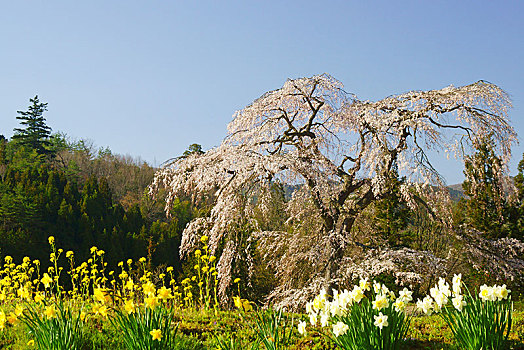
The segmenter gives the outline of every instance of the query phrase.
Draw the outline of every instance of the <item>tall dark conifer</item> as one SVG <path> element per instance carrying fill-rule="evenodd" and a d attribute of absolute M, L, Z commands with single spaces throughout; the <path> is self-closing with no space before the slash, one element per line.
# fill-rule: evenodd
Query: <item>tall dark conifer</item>
<path fill-rule="evenodd" d="M 464 200 L 465 208 L 466 223 L 470 226 L 484 233 L 489 238 L 497 238 L 503 235 L 504 219 L 504 209 L 506 202 L 503 191 L 502 184 L 498 175 L 502 170 L 502 160 L 496 155 L 490 138 L 488 137 L 476 146 L 476 152 L 471 156 L 466 158 L 464 172 L 466 179 L 462 185 L 464 192 L 468 197 Z"/>
<path fill-rule="evenodd" d="M 516 190 L 516 196 L 515 201 L 511 202 L 508 206 L 509 220 L 509 229 L 513 237 L 516 237 L 522 240 L 524 237 L 524 154 L 518 165 L 518 174 L 514 178 L 514 182 Z"/>
<path fill-rule="evenodd" d="M 13 139 L 18 141 L 22 145 L 27 146 L 37 151 L 38 154 L 48 154 L 52 152 L 48 149 L 51 144 L 49 140 L 51 132 L 51 128 L 46 125 L 43 114 L 47 109 L 47 103 L 43 103 L 39 101 L 38 96 L 33 97 L 35 98 L 30 99 L 31 105 L 29 106 L 27 111 L 16 111 L 19 115 L 16 117 L 24 128 L 15 128 L 14 131 Z"/>
<path fill-rule="evenodd" d="M 401 231 L 406 228 L 409 222 L 410 211 L 406 203 L 402 200 L 400 192 L 400 186 L 403 180 L 399 178 L 397 165 L 395 164 L 387 179 L 390 190 L 387 195 L 376 203 L 375 208 L 375 230 L 392 245 L 397 245 L 401 243 Z"/>

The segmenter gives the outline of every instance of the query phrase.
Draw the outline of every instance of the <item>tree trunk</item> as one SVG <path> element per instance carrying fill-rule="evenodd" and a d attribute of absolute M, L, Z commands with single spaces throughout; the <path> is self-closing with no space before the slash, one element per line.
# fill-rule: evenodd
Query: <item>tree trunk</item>
<path fill-rule="evenodd" d="M 329 241 L 329 248 L 330 252 L 324 275 L 324 282 L 323 287 L 329 296 L 333 296 L 333 289 L 337 288 L 335 281 L 338 270 L 342 259 L 344 255 L 345 244 L 349 237 L 351 230 L 357 217 L 349 217 L 344 219 L 343 223 L 339 229 L 334 229 L 330 234 L 331 238 Z"/>

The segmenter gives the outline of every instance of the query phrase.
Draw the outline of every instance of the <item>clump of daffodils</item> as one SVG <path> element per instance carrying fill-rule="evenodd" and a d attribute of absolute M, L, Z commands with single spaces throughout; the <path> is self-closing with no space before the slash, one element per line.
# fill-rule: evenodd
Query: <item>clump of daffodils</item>
<path fill-rule="evenodd" d="M 485 284 L 480 287 L 479 298 L 483 300 L 484 301 L 499 301 L 507 299 L 511 291 L 507 289 L 506 285 L 505 284 L 501 286 L 495 285 L 491 287 L 486 286 Z"/>
<path fill-rule="evenodd" d="M 345 349 L 376 348 L 381 343 L 381 338 L 386 337 L 393 339 L 392 344 L 402 341 L 409 324 L 409 317 L 405 316 L 406 307 L 412 300 L 412 292 L 406 288 L 400 291 L 398 297 L 383 284 L 375 281 L 371 282 L 366 279 L 361 279 L 358 285 L 354 285 L 351 290 L 346 289 L 342 291 L 334 290 L 332 298 L 328 297 L 326 290 L 322 290 L 314 299 L 306 304 L 306 311 L 311 325 L 315 326 L 328 327 L 339 347 Z M 306 334 L 306 323 L 302 321 L 298 325 L 299 333 Z"/>
<path fill-rule="evenodd" d="M 430 294 L 417 302 L 417 308 L 425 314 L 438 313 L 449 326 L 457 342 L 463 349 L 476 349 L 480 348 L 495 349 L 505 349 L 511 326 L 512 305 L 510 296 L 510 292 L 505 285 L 498 285 L 488 286 L 484 284 L 480 287 L 478 295 L 472 295 L 462 282 L 461 274 L 453 276 L 451 287 L 442 277 L 434 287 L 430 289 Z"/>
<path fill-rule="evenodd" d="M 434 312 L 440 312 L 443 307 L 448 304 L 451 297 L 455 306 L 461 311 L 464 304 L 461 293 L 461 276 L 456 274 L 453 280 L 453 288 L 450 288 L 450 284 L 440 277 L 438 283 L 430 289 L 430 295 L 421 300 L 417 300 L 417 309 L 428 315 L 432 314 Z"/>
<path fill-rule="evenodd" d="M 154 342 L 160 348 L 173 347 L 176 342 L 176 334 L 173 330 L 173 310 L 198 307 L 218 310 L 216 257 L 212 255 L 208 247 L 208 236 L 201 236 L 202 248 L 195 252 L 196 263 L 195 274 L 178 283 L 175 278 L 176 273 L 171 265 L 162 271 L 152 271 L 148 260 L 144 257 L 137 260 L 129 259 L 118 262 L 116 271 L 109 270 L 104 251 L 95 246 L 91 247 L 87 261 L 77 261 L 74 251 L 65 251 L 58 246 L 59 242 L 52 236 L 48 240 L 50 251 L 47 268 L 42 268 L 40 261 L 24 257 L 21 263 L 17 264 L 11 256 L 6 256 L 0 263 L 0 332 L 10 325 L 21 322 L 29 327 L 35 338 L 32 342 L 39 348 L 52 349 L 51 343 L 67 344 L 61 340 L 69 342 L 66 348 L 78 348 L 73 343 L 79 339 L 86 321 L 91 318 L 112 323 L 114 327 L 122 331 L 125 338 L 129 340 L 130 349 L 135 349 L 137 344 Z M 247 310 L 252 306 L 249 302 L 241 300 L 243 308 Z M 197 298 L 192 294 L 198 290 Z"/>
<path fill-rule="evenodd" d="M 451 304 L 457 311 L 462 312 L 463 308 L 467 305 L 466 298 L 462 293 L 463 284 L 461 274 L 454 276 L 452 280 L 452 286 L 450 287 L 449 283 L 440 277 L 438 282 L 434 287 L 430 289 L 430 295 L 421 300 L 417 300 L 417 308 L 425 314 L 429 315 L 433 312 L 439 313 L 451 300 Z M 507 288 L 505 284 L 501 286 L 496 285 L 489 287 L 485 284 L 480 287 L 480 290 L 478 296 L 483 302 L 489 301 L 491 302 L 500 301 L 508 299 L 510 291 Z"/>

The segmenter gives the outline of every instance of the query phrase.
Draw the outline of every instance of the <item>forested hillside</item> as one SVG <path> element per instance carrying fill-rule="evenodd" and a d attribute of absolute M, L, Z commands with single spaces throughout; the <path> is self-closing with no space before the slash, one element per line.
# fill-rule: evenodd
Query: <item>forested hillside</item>
<path fill-rule="evenodd" d="M 28 111 L 18 111 L 18 118 L 21 124 L 10 141 L 0 136 L 0 256 L 11 255 L 17 261 L 26 255 L 47 262 L 47 238 L 53 234 L 65 250 L 74 250 L 82 260 L 86 258 L 92 245 L 107 251 L 107 261 L 111 267 L 122 259 L 146 256 L 152 265 L 169 264 L 179 268 L 178 249 L 181 231 L 195 213 L 188 201 L 178 201 L 172 217 L 167 219 L 163 210 L 164 204 L 162 200 L 149 199 L 147 188 L 153 177 L 154 169 L 145 162 L 126 156 L 115 155 L 107 148 L 96 149 L 91 142 L 84 140 L 71 140 L 64 134 L 52 133 L 43 116 L 47 106 L 35 97 Z"/>

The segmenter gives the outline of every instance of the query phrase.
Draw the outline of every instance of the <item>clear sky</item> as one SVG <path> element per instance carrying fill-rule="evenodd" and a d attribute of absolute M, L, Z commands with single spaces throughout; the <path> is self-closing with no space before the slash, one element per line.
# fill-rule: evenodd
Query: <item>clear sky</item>
<path fill-rule="evenodd" d="M 0 1 L 0 133 L 11 138 L 13 128 L 17 127 L 16 110 L 26 110 L 30 98 L 38 94 L 41 100 L 49 103 L 49 110 L 45 115 L 49 126 L 74 138 L 89 138 L 98 146 L 109 147 L 113 152 L 138 156 L 155 165 L 180 154 L 192 143 L 199 143 L 206 149 L 218 145 L 226 134 L 226 126 L 235 111 L 242 108 L 266 91 L 281 87 L 285 79 L 328 73 L 344 83 L 345 89 L 363 99 L 376 99 L 410 90 L 437 89 L 452 84 L 459 86 L 483 79 L 497 84 L 511 94 L 514 105 L 510 116 L 521 141 L 524 134 L 524 1 L 282 1 L 120 1 L 114 0 L 94 1 Z M 438 160 L 437 167 L 450 183 L 462 182 L 462 165 Z M 522 157 L 524 146 L 521 142 L 514 150 L 511 172 L 516 174 L 516 165 Z"/>

